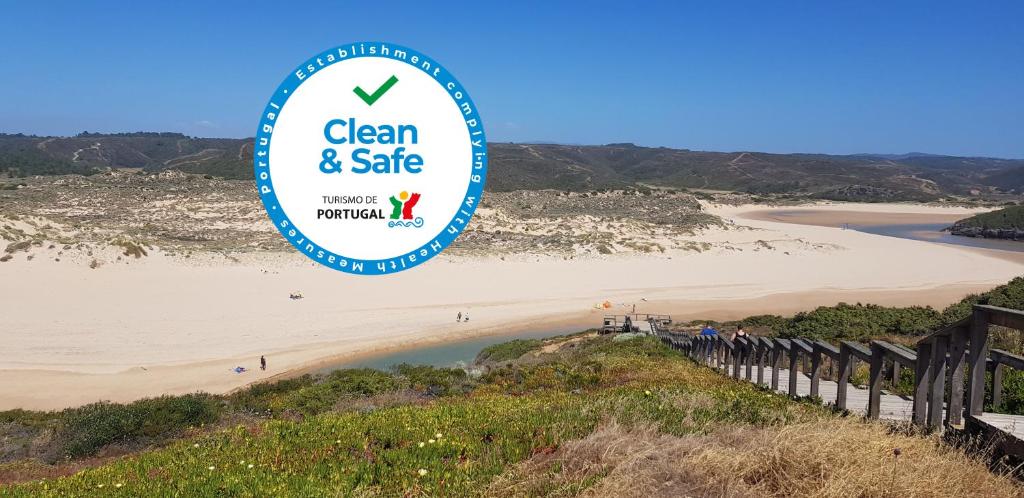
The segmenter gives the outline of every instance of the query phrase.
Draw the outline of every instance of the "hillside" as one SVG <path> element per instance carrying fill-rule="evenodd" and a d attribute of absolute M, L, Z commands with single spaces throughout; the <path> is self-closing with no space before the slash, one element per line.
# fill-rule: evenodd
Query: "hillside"
<path fill-rule="evenodd" d="M 958 221 L 947 229 L 953 234 L 965 236 L 976 237 L 1011 239 L 1024 239 L 1024 206 L 1018 205 L 980 214 Z"/>
<path fill-rule="evenodd" d="M 94 134 L 86 132 L 73 137 L 42 137 L 19 135 L 0 135 L 0 173 L 6 172 L 12 176 L 26 176 L 44 174 L 88 173 L 108 168 L 136 168 L 154 171 L 168 169 L 197 173 L 209 173 L 228 178 L 247 179 L 252 177 L 252 139 L 225 139 L 188 137 L 178 133 L 154 133 Z"/>
<path fill-rule="evenodd" d="M 549 189 L 587 191 L 643 184 L 675 188 L 727 190 L 761 193 L 787 193 L 827 199 L 873 201 L 904 200 L 932 200 L 950 196 L 984 196 L 1015 195 L 1024 191 L 1024 160 L 958 157 L 922 154 L 886 155 L 773 154 L 756 152 L 709 152 L 618 144 L 587 146 L 489 143 L 490 168 L 487 188 L 492 191 Z M 224 139 L 196 138 L 174 133 L 134 133 L 109 135 L 84 133 L 74 137 L 42 137 L 19 135 L 0 135 L 0 174 L 11 176 L 78 173 L 83 174 L 108 168 L 139 168 L 152 171 L 171 169 L 232 179 L 251 179 L 252 139 Z"/>
<path fill-rule="evenodd" d="M 141 496 L 605 496 L 630 497 L 711 496 L 1018 496 L 1022 489 L 1009 476 L 989 472 L 982 460 L 931 437 L 909 435 L 880 423 L 843 418 L 813 403 L 798 402 L 703 368 L 653 339 L 583 335 L 489 347 L 470 371 L 403 366 L 390 373 L 368 370 L 342 370 L 320 378 L 307 377 L 253 388 L 225 397 L 197 395 L 145 400 L 127 405 L 99 404 L 58 413 L 0 412 L 0 425 L 11 445 L 42 454 L 0 465 L 0 482 L 23 483 L 0 488 L 0 496 L 118 495 Z M 130 456 L 88 458 L 115 447 Z M 894 467 L 893 452 L 898 447 L 902 456 Z"/>

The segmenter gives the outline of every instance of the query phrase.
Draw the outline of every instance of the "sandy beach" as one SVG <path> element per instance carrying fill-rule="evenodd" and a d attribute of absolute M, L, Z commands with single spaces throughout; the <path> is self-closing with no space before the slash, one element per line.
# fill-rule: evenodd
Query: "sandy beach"
<path fill-rule="evenodd" d="M 706 249 L 574 258 L 443 256 L 415 270 L 382 277 L 357 277 L 314 266 L 296 253 L 258 252 L 227 258 L 219 254 L 184 258 L 153 251 L 148 257 L 94 269 L 81 262 L 40 257 L 30 262 L 21 258 L 0 265 L 0 313 L 2 317 L 0 367 L 0 408 L 56 409 L 100 400 L 125 401 L 150 396 L 201 391 L 224 392 L 256 381 L 289 374 L 349 356 L 475 336 L 570 325 L 596 327 L 606 312 L 595 307 L 607 299 L 617 314 L 636 306 L 637 312 L 670 313 L 678 319 L 731 319 L 759 313 L 785 314 L 842 301 L 942 307 L 971 292 L 986 290 L 1024 273 L 1024 263 L 986 250 L 871 235 L 837 227 L 856 219 L 887 223 L 959 219 L 977 210 L 898 204 L 834 204 L 770 209 L 760 206 L 706 206 L 732 224 L 704 230 L 691 237 Z M 772 211 L 814 210 L 817 224 L 792 224 Z M 267 355 L 270 369 L 263 373 L 257 368 L 259 355 Z M 459 312 L 470 312 L 470 323 L 454 323 Z M 234 366 L 246 366 L 250 371 L 236 375 Z M 288 299 L 297 290 L 304 299 Z"/>

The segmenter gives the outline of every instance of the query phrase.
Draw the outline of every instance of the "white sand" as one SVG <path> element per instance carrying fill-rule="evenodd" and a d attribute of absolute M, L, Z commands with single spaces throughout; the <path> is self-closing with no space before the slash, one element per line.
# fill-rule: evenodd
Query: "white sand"
<path fill-rule="evenodd" d="M 1024 273 L 1023 263 L 995 257 L 983 250 L 877 236 L 835 228 L 745 219 L 743 213 L 764 207 L 714 207 L 710 209 L 746 228 L 710 230 L 696 238 L 716 244 L 708 251 L 575 259 L 510 260 L 442 257 L 413 270 L 384 277 L 355 277 L 313 265 L 297 254 L 262 254 L 231 263 L 208 258 L 204 264 L 155 254 L 126 264 L 109 264 L 99 268 L 41 257 L 29 262 L 22 255 L 0 266 L 0 408 L 54 409 L 103 399 L 124 401 L 166 393 L 221 392 L 330 359 L 383 349 L 498 332 L 578 324 L 581 328 L 598 326 L 604 312 L 593 307 L 608 299 L 619 313 L 636 303 L 638 312 L 670 312 L 679 317 L 736 318 L 760 312 L 787 313 L 842 301 L 869 301 L 892 305 L 925 304 L 942 307 L 969 292 L 982 291 Z M 972 210 L 903 205 L 844 205 L 796 209 L 849 211 L 969 214 Z M 472 322 L 454 324 L 456 312 L 469 310 Z M 259 354 L 267 354 L 269 372 L 258 371 Z M 252 369 L 240 375 L 230 371 L 238 364 Z M 304 300 L 289 300 L 291 291 L 302 291 Z"/>

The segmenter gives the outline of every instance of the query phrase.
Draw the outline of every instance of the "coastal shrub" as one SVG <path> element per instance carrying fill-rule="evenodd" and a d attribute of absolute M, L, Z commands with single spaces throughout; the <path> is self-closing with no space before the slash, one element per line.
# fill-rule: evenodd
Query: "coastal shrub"
<path fill-rule="evenodd" d="M 994 407 L 987 406 L 985 410 L 1018 415 L 1024 414 L 1024 372 L 1008 368 L 1004 370 L 1002 389 L 1002 396 L 1001 405 Z M 991 376 L 989 375 L 989 382 L 991 382 Z"/>
<path fill-rule="evenodd" d="M 785 337 L 803 337 L 815 339 L 836 339 L 863 340 L 883 335 L 922 335 L 942 326 L 942 315 L 930 307 L 915 306 L 904 308 L 887 307 L 869 304 L 865 305 L 859 303 L 854 305 L 841 303 L 831 307 L 820 307 L 810 312 L 799 313 L 786 323 L 778 335 Z"/>
<path fill-rule="evenodd" d="M 484 377 L 487 383 L 504 386 L 505 392 L 517 394 L 547 389 L 563 391 L 570 391 L 594 387 L 600 384 L 602 368 L 600 364 L 595 362 L 566 363 L 558 362 L 532 366 L 515 366 L 494 370 Z"/>
<path fill-rule="evenodd" d="M 541 341 L 536 339 L 517 339 L 508 342 L 492 345 L 485 348 L 477 355 L 476 362 L 480 363 L 487 362 L 496 362 L 509 361 L 517 359 L 528 352 L 541 347 L 542 345 Z"/>
<path fill-rule="evenodd" d="M 1018 206 L 1014 203 L 1007 203 L 1003 209 L 981 213 L 968 218 L 957 221 L 955 226 L 960 227 L 975 227 L 985 229 L 1017 229 L 1024 228 L 1024 206 Z"/>
<path fill-rule="evenodd" d="M 972 294 L 942 311 L 943 324 L 949 324 L 961 319 L 971 315 L 972 305 L 979 304 L 996 306 L 1020 310 L 1024 310 L 1024 277 L 1016 277 L 1006 284 L 999 286 L 981 294 Z"/>
<path fill-rule="evenodd" d="M 1017 277 L 1007 283 L 980 294 L 972 294 L 938 312 L 930 307 L 889 307 L 870 304 L 853 304 L 841 303 L 835 306 L 821 306 L 812 311 L 799 313 L 790 318 L 773 315 L 756 315 L 720 324 L 714 321 L 696 320 L 683 325 L 701 326 L 705 323 L 710 323 L 720 329 L 729 329 L 742 322 L 749 332 L 762 335 L 777 335 L 783 337 L 804 337 L 829 340 L 851 340 L 866 341 L 886 336 L 912 336 L 923 335 L 971 315 L 972 305 L 981 304 L 1024 310 L 1024 277 Z"/>
<path fill-rule="evenodd" d="M 638 336 L 622 341 L 615 341 L 613 336 L 604 336 L 582 344 L 574 355 L 581 358 L 595 357 L 600 358 L 607 356 L 614 358 L 649 358 L 658 359 L 683 356 L 679 352 L 662 346 L 660 342 L 649 336 Z"/>
<path fill-rule="evenodd" d="M 408 383 L 408 387 L 416 391 L 435 396 L 445 396 L 457 394 L 463 394 L 470 391 L 474 385 L 465 370 L 458 368 L 440 368 L 424 365 L 412 365 L 403 363 L 394 367 L 394 372 Z"/>
<path fill-rule="evenodd" d="M 53 412 L 46 412 L 18 409 L 11 409 L 13 410 L 0 411 L 0 423 L 15 423 L 25 425 L 41 425 L 53 420 L 54 416 Z"/>
<path fill-rule="evenodd" d="M 20 251 L 28 251 L 31 247 L 33 242 L 26 240 L 12 243 L 6 246 L 5 251 L 7 253 L 14 253 Z"/>
<path fill-rule="evenodd" d="M 74 458 L 92 455 L 102 447 L 115 443 L 131 445 L 147 444 L 180 435 L 185 429 L 211 423 L 217 420 L 219 412 L 219 400 L 207 394 L 190 394 L 182 396 L 166 396 L 141 400 L 128 404 L 101 402 L 63 411 L 60 416 L 59 426 L 54 438 L 62 456 Z"/>
<path fill-rule="evenodd" d="M 266 414 L 272 410 L 272 405 L 288 394 L 299 389 L 312 385 L 316 381 L 312 375 L 307 374 L 299 377 L 272 382 L 258 383 L 227 396 L 227 403 L 234 411 L 251 414 Z"/>
<path fill-rule="evenodd" d="M 133 257 L 136 259 L 149 255 L 143 244 L 138 242 L 121 238 L 119 238 L 111 241 L 111 245 L 121 247 L 123 250 L 122 254 L 127 257 Z"/>
<path fill-rule="evenodd" d="M 736 324 L 743 323 L 746 332 L 755 334 L 764 335 L 769 332 L 782 330 L 790 320 L 778 315 L 755 315 L 745 318 Z"/>
<path fill-rule="evenodd" d="M 312 415 L 328 411 L 344 396 L 360 395 L 365 396 L 374 395 L 397 390 L 402 386 L 395 377 L 385 372 L 367 368 L 338 370 L 331 373 L 318 382 L 301 388 L 284 397 L 279 402 L 272 405 L 271 409 L 276 413 L 286 410 L 290 410 L 306 415 Z"/>

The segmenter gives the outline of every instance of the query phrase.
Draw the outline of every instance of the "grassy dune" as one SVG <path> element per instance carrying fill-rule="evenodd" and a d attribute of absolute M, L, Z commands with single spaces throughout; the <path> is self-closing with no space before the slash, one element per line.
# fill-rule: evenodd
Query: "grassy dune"
<path fill-rule="evenodd" d="M 1017 496 L 1023 490 L 1008 478 L 990 473 L 983 464 L 930 438 L 901 435 L 880 424 L 843 419 L 814 404 L 796 402 L 715 373 L 647 338 L 618 342 L 600 337 L 570 342 L 556 349 L 549 340 L 513 361 L 492 362 L 487 373 L 462 378 L 426 369 L 377 375 L 364 372 L 248 392 L 223 405 L 266 407 L 265 418 L 250 418 L 66 476 L 0 488 L 2 496 L 138 495 L 251 496 L 768 496 L 887 496 L 891 494 Z M 894 448 L 903 451 L 894 468 Z"/>

